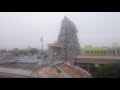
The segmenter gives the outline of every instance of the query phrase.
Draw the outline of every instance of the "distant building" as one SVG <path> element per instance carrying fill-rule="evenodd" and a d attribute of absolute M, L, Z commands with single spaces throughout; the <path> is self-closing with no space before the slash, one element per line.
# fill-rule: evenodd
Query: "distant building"
<path fill-rule="evenodd" d="M 115 55 L 119 56 L 120 54 L 120 47 L 111 47 L 113 48 L 108 48 L 108 55 Z"/>
<path fill-rule="evenodd" d="M 91 45 L 87 45 L 83 48 L 81 50 L 81 55 L 98 55 L 107 56 L 105 55 L 109 56 L 110 55 L 115 56 L 119 56 L 120 54 L 120 46 L 117 45 L 119 44 L 113 44 L 112 47 L 94 47 Z"/>
<path fill-rule="evenodd" d="M 112 47 L 108 48 L 108 55 L 118 55 L 116 56 L 120 55 L 120 47 L 119 43 L 114 43 L 113 42 Z"/>
<path fill-rule="evenodd" d="M 87 45 L 82 49 L 83 51 L 82 50 L 83 54 L 84 55 L 107 55 L 108 48 L 107 50 L 107 48 L 99 47 L 92 47 L 91 45 Z"/>
<path fill-rule="evenodd" d="M 120 47 L 119 43 L 112 43 L 112 47 L 115 48 L 116 48 Z"/>

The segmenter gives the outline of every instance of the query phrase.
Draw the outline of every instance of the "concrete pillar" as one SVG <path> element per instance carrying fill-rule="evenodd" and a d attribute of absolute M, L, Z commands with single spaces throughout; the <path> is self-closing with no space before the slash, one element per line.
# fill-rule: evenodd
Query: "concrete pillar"
<path fill-rule="evenodd" d="M 115 55 L 117 55 L 117 49 L 115 49 Z"/>
<path fill-rule="evenodd" d="M 87 65 L 87 69 L 89 73 L 90 71 L 90 65 Z"/>
<path fill-rule="evenodd" d="M 110 55 L 112 55 L 112 51 L 110 51 Z"/>
<path fill-rule="evenodd" d="M 53 59 L 53 48 L 51 47 L 49 47 L 49 56 L 48 57 L 51 62 Z"/>

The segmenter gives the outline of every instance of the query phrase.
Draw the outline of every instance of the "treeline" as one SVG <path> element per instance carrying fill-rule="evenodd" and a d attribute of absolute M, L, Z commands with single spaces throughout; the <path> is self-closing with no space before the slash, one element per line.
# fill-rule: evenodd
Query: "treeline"
<path fill-rule="evenodd" d="M 25 49 L 13 48 L 15 49 L 9 50 L 4 49 L 0 50 L 0 54 L 11 54 L 15 56 L 25 55 L 23 56 L 31 55 L 35 55 L 42 54 L 42 50 L 35 48 Z M 47 54 L 47 52 L 49 51 L 45 50 L 44 49 L 43 54 Z"/>

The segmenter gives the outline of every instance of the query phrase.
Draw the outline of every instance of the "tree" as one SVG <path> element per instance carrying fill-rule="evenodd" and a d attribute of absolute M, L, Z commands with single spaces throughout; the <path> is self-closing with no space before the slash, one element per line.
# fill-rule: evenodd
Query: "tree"
<path fill-rule="evenodd" d="M 120 78 L 120 62 L 116 63 L 107 64 L 101 67 L 97 68 L 96 72 L 94 73 L 93 77 L 98 78 Z"/>
<path fill-rule="evenodd" d="M 39 53 L 37 52 L 39 52 L 37 48 L 32 48 L 30 51 L 30 52 L 32 55 L 37 54 Z"/>
<path fill-rule="evenodd" d="M 13 50 L 12 48 L 12 54 L 15 56 L 19 56 L 19 49 L 18 48 L 14 48 Z"/>
<path fill-rule="evenodd" d="M 1 51 L 0 49 L 1 54 L 7 53 L 7 50 L 6 49 L 2 49 Z"/>

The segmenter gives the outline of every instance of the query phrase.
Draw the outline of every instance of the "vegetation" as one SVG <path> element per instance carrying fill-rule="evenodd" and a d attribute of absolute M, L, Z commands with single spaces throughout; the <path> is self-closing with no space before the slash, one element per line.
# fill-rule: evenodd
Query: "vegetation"
<path fill-rule="evenodd" d="M 120 78 L 120 62 L 116 63 L 107 64 L 101 67 L 97 68 L 97 69 L 93 76 L 95 78 Z"/>
<path fill-rule="evenodd" d="M 7 52 L 7 50 L 6 49 L 2 49 L 1 51 L 0 49 L 0 53 L 3 54 Z"/>
<path fill-rule="evenodd" d="M 41 50 L 36 48 L 24 49 L 14 48 L 11 50 L 6 50 L 4 49 L 0 50 L 0 54 L 5 54 L 10 53 L 14 56 L 25 55 L 23 56 L 30 55 L 37 55 L 43 51 Z M 44 50 L 43 53 L 47 53 L 48 51 L 49 50 Z"/>

